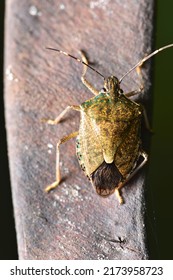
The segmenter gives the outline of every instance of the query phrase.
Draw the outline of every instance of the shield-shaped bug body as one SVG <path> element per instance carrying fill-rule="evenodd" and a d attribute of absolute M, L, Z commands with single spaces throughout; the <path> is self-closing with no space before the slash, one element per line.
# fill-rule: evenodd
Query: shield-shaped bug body
<path fill-rule="evenodd" d="M 81 118 L 79 132 L 77 139 L 77 154 L 79 162 L 85 170 L 86 175 L 89 177 L 98 194 L 105 196 L 109 195 L 115 191 L 115 186 L 118 186 L 120 182 L 124 181 L 125 179 L 132 170 L 140 154 L 141 149 L 140 132 L 140 126 L 142 113 L 142 109 L 140 106 L 124 96 L 121 92 L 119 86 L 119 80 L 115 77 L 109 77 L 105 82 L 105 86 L 106 91 L 102 91 L 95 97 L 81 104 Z"/>
<path fill-rule="evenodd" d="M 89 179 L 99 195 L 105 197 L 115 192 L 121 205 L 123 201 L 119 191 L 143 166 L 147 161 L 147 154 L 142 150 L 140 133 L 141 127 L 141 119 L 143 114 L 148 127 L 148 122 L 143 107 L 129 98 L 140 92 L 144 88 L 141 86 L 138 90 L 125 94 L 119 86 L 124 77 L 137 67 L 140 76 L 140 67 L 144 62 L 157 53 L 165 49 L 173 46 L 173 43 L 155 51 L 141 60 L 124 75 L 120 80 L 114 76 L 106 78 L 99 72 L 89 65 L 85 56 L 81 51 L 82 60 L 57 49 L 47 48 L 52 50 L 57 51 L 73 58 L 84 65 L 83 73 L 81 79 L 83 83 L 95 96 L 79 105 L 69 106 L 54 120 L 44 120 L 50 124 L 58 124 L 69 109 L 80 111 L 81 117 L 79 131 L 74 132 L 62 138 L 57 144 L 56 171 L 56 181 L 45 188 L 46 192 L 58 186 L 61 180 L 59 162 L 59 145 L 76 136 L 76 154 L 81 168 Z M 85 75 L 88 67 L 95 71 L 104 78 L 104 88 L 99 92 L 86 80 Z M 138 159 L 141 157 L 140 163 L 138 165 Z"/>

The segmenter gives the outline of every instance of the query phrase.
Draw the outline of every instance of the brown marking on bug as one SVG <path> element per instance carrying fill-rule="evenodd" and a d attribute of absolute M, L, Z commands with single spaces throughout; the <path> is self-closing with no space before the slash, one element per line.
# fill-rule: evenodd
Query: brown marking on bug
<path fill-rule="evenodd" d="M 109 164 L 104 161 L 97 169 L 97 170 L 92 173 L 91 176 L 91 181 L 98 194 L 105 197 L 110 195 L 111 194 L 115 191 L 115 188 L 122 179 L 123 178 L 121 174 L 115 165 L 114 162 L 110 164 Z"/>

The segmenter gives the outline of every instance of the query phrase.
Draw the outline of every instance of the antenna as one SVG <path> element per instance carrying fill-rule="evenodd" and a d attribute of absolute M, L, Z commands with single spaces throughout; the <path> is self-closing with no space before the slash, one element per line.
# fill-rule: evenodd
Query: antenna
<path fill-rule="evenodd" d="M 94 71 L 98 74 L 103 78 L 105 79 L 105 77 L 99 72 L 91 66 L 83 61 L 76 57 L 61 50 L 56 49 L 54 48 L 46 47 L 46 49 L 47 49 L 61 53 L 72 58 L 85 65 Z"/>
<path fill-rule="evenodd" d="M 123 75 L 119 81 L 120 84 L 124 78 L 132 71 L 137 67 L 141 65 L 150 58 L 160 52 L 164 50 L 165 49 L 172 47 L 173 47 L 173 44 L 169 44 L 169 45 L 164 46 L 156 50 L 142 59 L 127 72 Z"/>

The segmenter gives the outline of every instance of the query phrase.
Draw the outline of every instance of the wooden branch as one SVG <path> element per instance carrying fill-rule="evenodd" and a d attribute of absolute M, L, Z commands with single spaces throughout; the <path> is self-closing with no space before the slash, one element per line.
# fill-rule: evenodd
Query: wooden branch
<path fill-rule="evenodd" d="M 114 195 L 107 198 L 102 198 L 96 194 L 89 182 L 80 169 L 75 154 L 75 144 L 73 140 L 61 146 L 61 168 L 63 181 L 57 189 L 48 194 L 44 192 L 44 187 L 55 180 L 55 155 L 56 144 L 60 138 L 78 129 L 79 117 L 77 113 L 69 113 L 61 124 L 54 127 L 41 122 L 41 118 L 54 118 L 60 114 L 67 105 L 80 104 L 91 97 L 90 93 L 81 82 L 82 66 L 71 59 L 45 49 L 46 46 L 61 49 L 79 57 L 78 50 L 84 50 L 96 69 L 106 76 L 115 75 L 119 78 L 143 57 L 151 51 L 151 42 L 153 27 L 153 1 L 149 0 L 131 1 L 78 1 L 74 2 L 67 0 L 62 4 L 58 1 L 34 1 L 34 6 L 30 6 L 28 1 L 8 0 L 6 10 L 6 39 L 5 68 L 6 72 L 5 87 L 6 120 L 7 124 L 9 157 L 19 255 L 19 259 L 147 259 L 146 231 L 144 221 L 145 206 L 144 191 L 144 171 L 139 172 L 135 177 L 122 191 L 126 203 L 120 206 Z M 148 91 L 150 86 L 149 63 L 141 70 L 145 84 L 145 93 L 139 96 L 138 101 L 148 103 L 150 98 Z M 131 91 L 139 87 L 139 81 L 135 71 L 123 80 L 122 86 L 125 92 Z M 98 75 L 88 70 L 87 77 L 97 89 L 103 88 L 103 82 Z"/>

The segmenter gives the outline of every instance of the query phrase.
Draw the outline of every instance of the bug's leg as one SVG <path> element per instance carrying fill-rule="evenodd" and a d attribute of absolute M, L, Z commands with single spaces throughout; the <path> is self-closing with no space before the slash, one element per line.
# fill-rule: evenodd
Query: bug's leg
<path fill-rule="evenodd" d="M 142 91 L 143 91 L 144 87 L 144 84 L 141 71 L 142 65 L 142 64 L 136 68 L 136 71 L 139 77 L 140 81 L 140 87 L 138 89 L 131 92 L 125 94 L 126 98 L 127 96 L 128 98 L 136 95 Z"/>
<path fill-rule="evenodd" d="M 54 125 L 58 124 L 64 116 L 70 109 L 78 111 L 80 111 L 80 106 L 76 105 L 70 105 L 72 106 L 67 106 L 60 114 L 57 118 L 53 119 L 42 119 L 41 121 L 45 122 L 49 124 Z"/>
<path fill-rule="evenodd" d="M 125 94 L 128 98 L 133 96 L 141 92 L 144 88 L 143 80 L 141 72 L 142 64 L 136 68 L 137 73 L 140 79 L 141 86 L 138 89 L 131 92 Z M 153 132 L 151 128 L 147 114 L 147 113 L 144 106 L 142 104 L 141 106 L 143 109 L 143 114 L 146 127 L 150 132 Z"/>
<path fill-rule="evenodd" d="M 141 106 L 143 110 L 143 115 L 145 123 L 146 128 L 152 133 L 153 131 L 150 124 L 146 110 L 144 106 L 142 104 Z"/>
<path fill-rule="evenodd" d="M 119 190 L 119 187 L 120 183 L 117 188 L 115 190 L 115 194 L 120 204 L 123 204 L 124 202 L 123 198 L 122 197 Z"/>
<path fill-rule="evenodd" d="M 66 142 L 72 138 L 76 137 L 78 135 L 78 131 L 76 131 L 64 137 L 58 141 L 56 149 L 56 181 L 54 182 L 50 185 L 49 185 L 45 188 L 45 192 L 49 192 L 51 190 L 57 187 L 59 184 L 61 180 L 60 169 L 60 155 L 59 157 L 60 152 L 59 149 L 60 145 Z"/>
<path fill-rule="evenodd" d="M 141 92 L 143 90 L 143 86 L 141 84 L 141 87 L 136 90 L 135 90 L 131 92 L 125 93 L 125 96 L 129 98 L 130 97 L 134 96 Z"/>
<path fill-rule="evenodd" d="M 131 174 L 127 177 L 125 181 L 119 183 L 118 187 L 115 189 L 115 193 L 118 199 L 120 204 L 124 204 L 122 203 L 124 202 L 122 197 L 120 193 L 120 189 L 136 174 L 146 163 L 148 159 L 148 156 L 146 152 L 144 151 L 142 151 L 141 154 L 142 158 L 143 156 L 143 161 L 139 164 L 140 165 L 136 167 Z"/>
<path fill-rule="evenodd" d="M 85 65 L 83 65 L 83 72 L 81 78 L 82 83 L 95 95 L 98 95 L 99 93 L 99 91 L 94 88 L 91 83 L 88 82 L 85 77 L 87 69 L 87 66 Z M 82 59 L 82 61 L 86 63 L 87 65 L 88 63 L 87 59 L 85 55 L 81 50 L 80 52 Z"/>

